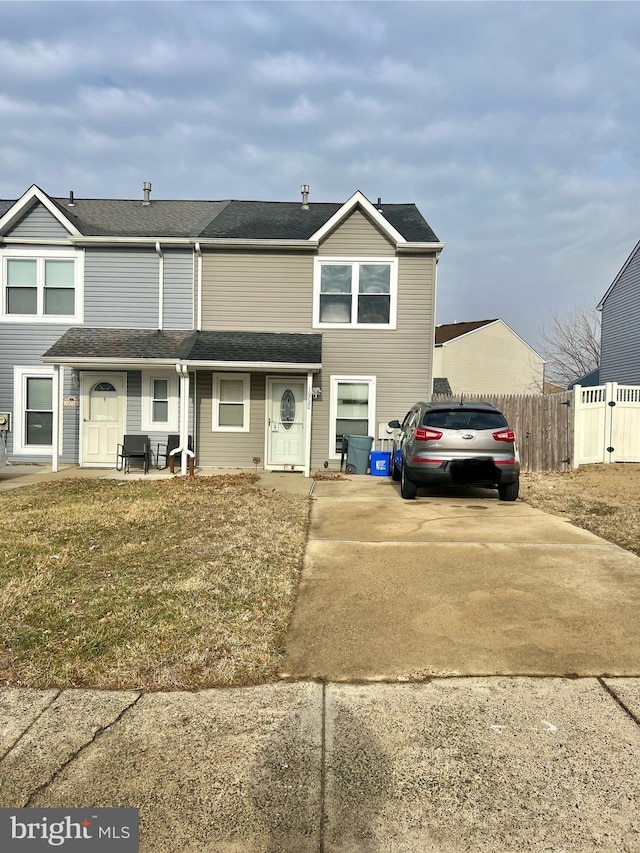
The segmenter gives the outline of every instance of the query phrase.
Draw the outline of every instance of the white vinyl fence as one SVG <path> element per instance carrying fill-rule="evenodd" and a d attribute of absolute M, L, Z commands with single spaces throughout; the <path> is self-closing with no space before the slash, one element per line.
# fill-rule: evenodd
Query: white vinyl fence
<path fill-rule="evenodd" d="M 588 387 L 574 386 L 575 402 L 573 467 L 594 463 L 640 462 L 640 386 L 619 385 L 618 383 L 607 383 L 601 386 Z"/>

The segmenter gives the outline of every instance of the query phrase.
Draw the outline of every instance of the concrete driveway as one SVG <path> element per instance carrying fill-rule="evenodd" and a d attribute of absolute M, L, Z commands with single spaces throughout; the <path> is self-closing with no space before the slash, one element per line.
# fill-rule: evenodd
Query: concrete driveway
<path fill-rule="evenodd" d="M 282 676 L 296 679 L 353 680 L 415 680 L 433 676 L 536 675 L 565 676 L 640 675 L 640 559 L 596 536 L 522 502 L 504 503 L 491 490 L 420 491 L 416 501 L 402 501 L 397 485 L 386 478 L 362 477 L 316 483 L 309 545 L 295 614 L 289 635 Z"/>

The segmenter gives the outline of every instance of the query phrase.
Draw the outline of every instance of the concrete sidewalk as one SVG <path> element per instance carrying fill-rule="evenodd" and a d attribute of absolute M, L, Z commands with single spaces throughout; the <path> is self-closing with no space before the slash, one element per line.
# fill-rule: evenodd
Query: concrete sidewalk
<path fill-rule="evenodd" d="M 258 486 L 313 493 L 312 525 L 297 607 L 289 636 L 281 683 L 252 688 L 169 693 L 10 689 L 0 690 L 0 807 L 139 807 L 142 853 L 424 853 L 592 853 L 640 853 L 640 676 L 640 663 L 640 560 L 615 546 L 522 503 L 503 504 L 490 492 L 421 493 L 415 502 L 403 502 L 389 479 L 368 477 L 316 482 L 286 474 L 263 476 Z"/>
<path fill-rule="evenodd" d="M 0 806 L 87 807 L 127 806 L 140 808 L 142 853 L 190 851 L 213 853 L 378 853 L 555 851 L 623 853 L 640 850 L 640 680 L 490 678 L 437 680 L 417 685 L 280 684 L 246 689 L 164 694 L 121 692 L 3 690 L 0 694 Z"/>

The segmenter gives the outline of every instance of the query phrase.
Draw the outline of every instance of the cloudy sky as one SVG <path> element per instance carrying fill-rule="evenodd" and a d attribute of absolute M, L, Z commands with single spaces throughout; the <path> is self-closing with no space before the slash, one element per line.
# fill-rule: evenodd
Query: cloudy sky
<path fill-rule="evenodd" d="M 153 198 L 298 200 L 300 183 L 311 185 L 311 201 L 344 201 L 358 188 L 373 201 L 415 202 L 445 246 L 439 267 L 438 323 L 501 317 L 534 347 L 554 315 L 561 317 L 598 302 L 640 236 L 640 4 L 608 2 L 240 2 L 0 2 L 0 199 L 17 198 L 34 182 L 53 195 L 138 198 L 144 179 L 153 182 Z"/>

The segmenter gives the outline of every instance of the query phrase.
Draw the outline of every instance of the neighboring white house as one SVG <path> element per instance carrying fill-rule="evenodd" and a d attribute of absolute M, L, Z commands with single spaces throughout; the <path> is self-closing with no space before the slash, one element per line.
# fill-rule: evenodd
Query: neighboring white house
<path fill-rule="evenodd" d="M 542 393 L 544 378 L 544 359 L 523 340 L 502 319 L 493 319 L 440 325 L 435 328 L 434 377 L 448 380 L 453 395 L 478 393 L 495 394 L 521 394 Z"/>

